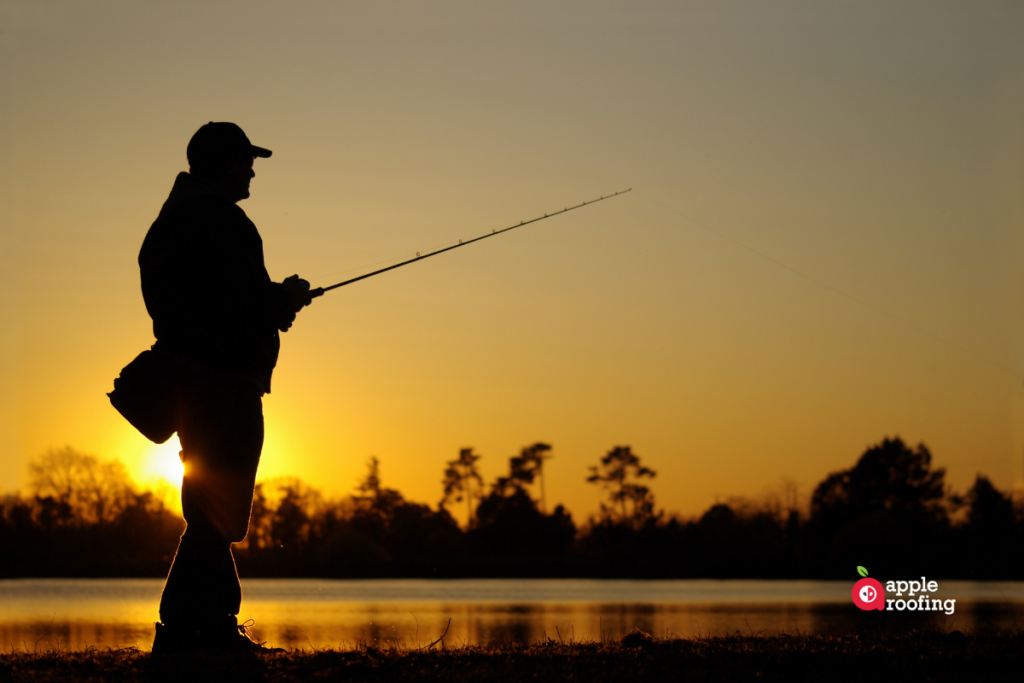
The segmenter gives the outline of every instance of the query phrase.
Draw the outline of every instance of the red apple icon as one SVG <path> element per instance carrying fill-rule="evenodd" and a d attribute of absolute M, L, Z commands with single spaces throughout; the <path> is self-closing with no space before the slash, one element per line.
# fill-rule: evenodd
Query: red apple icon
<path fill-rule="evenodd" d="M 852 599 L 855 605 L 863 610 L 885 610 L 885 594 L 884 589 L 881 583 L 875 579 L 871 578 L 863 578 L 854 585 L 852 591 Z"/>

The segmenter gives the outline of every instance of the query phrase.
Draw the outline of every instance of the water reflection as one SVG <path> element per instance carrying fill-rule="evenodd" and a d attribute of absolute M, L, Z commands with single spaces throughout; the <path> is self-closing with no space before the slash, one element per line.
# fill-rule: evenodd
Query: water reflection
<path fill-rule="evenodd" d="M 136 646 L 146 650 L 151 646 L 153 637 L 153 623 L 100 623 L 84 621 L 55 621 L 50 622 L 36 621 L 0 621 L 0 651 L 9 652 L 16 650 L 31 652 L 59 649 L 82 649 L 89 646 L 102 647 L 125 647 Z"/>
<path fill-rule="evenodd" d="M 945 597 L 957 597 L 956 612 L 861 612 L 850 603 L 848 583 L 814 582 L 738 582 L 432 581 L 248 581 L 242 617 L 256 619 L 255 633 L 270 644 L 290 648 L 328 647 L 349 648 L 358 645 L 420 647 L 438 638 L 452 620 L 445 641 L 449 645 L 468 643 L 533 642 L 545 639 L 607 640 L 638 628 L 659 636 L 798 633 L 840 631 L 901 631 L 910 628 L 985 631 L 1020 629 L 1024 622 L 1024 584 L 973 584 L 949 582 Z M 0 581 L 0 648 L 32 651 L 57 647 L 150 647 L 161 580 L 39 580 L 35 581 Z"/>

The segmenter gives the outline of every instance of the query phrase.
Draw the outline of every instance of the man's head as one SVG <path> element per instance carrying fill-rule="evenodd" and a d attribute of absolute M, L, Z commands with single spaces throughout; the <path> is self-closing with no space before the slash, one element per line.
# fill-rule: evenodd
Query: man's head
<path fill-rule="evenodd" d="M 242 129 L 234 123 L 222 122 L 210 122 L 200 128 L 192 137 L 188 145 L 187 154 L 191 174 L 213 182 L 221 187 L 233 202 L 249 197 L 249 182 L 254 177 L 253 162 L 256 157 L 265 158 L 272 156 L 270 150 L 252 145 Z"/>

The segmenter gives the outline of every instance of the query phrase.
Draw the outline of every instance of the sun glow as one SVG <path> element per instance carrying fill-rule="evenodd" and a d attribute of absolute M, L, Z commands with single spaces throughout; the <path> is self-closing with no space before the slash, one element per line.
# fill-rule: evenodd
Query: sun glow
<path fill-rule="evenodd" d="M 173 435 L 166 443 L 151 446 L 144 459 L 140 472 L 143 479 L 162 479 L 175 489 L 180 489 L 184 468 L 179 455 L 181 449 L 177 435 Z"/>

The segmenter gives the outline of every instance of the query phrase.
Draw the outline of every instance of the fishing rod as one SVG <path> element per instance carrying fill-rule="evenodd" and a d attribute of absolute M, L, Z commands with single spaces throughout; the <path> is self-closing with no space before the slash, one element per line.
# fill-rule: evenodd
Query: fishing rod
<path fill-rule="evenodd" d="M 310 298 L 316 298 L 327 292 L 409 264 L 448 251 L 524 226 L 533 223 L 620 195 L 631 191 L 632 187 L 624 191 L 620 191 L 610 195 L 602 196 L 596 200 L 585 201 L 572 207 L 567 207 L 562 210 L 516 224 L 466 241 L 461 240 L 456 244 L 421 255 L 417 251 L 416 256 L 401 262 L 357 277 L 326 287 L 310 290 Z"/>

